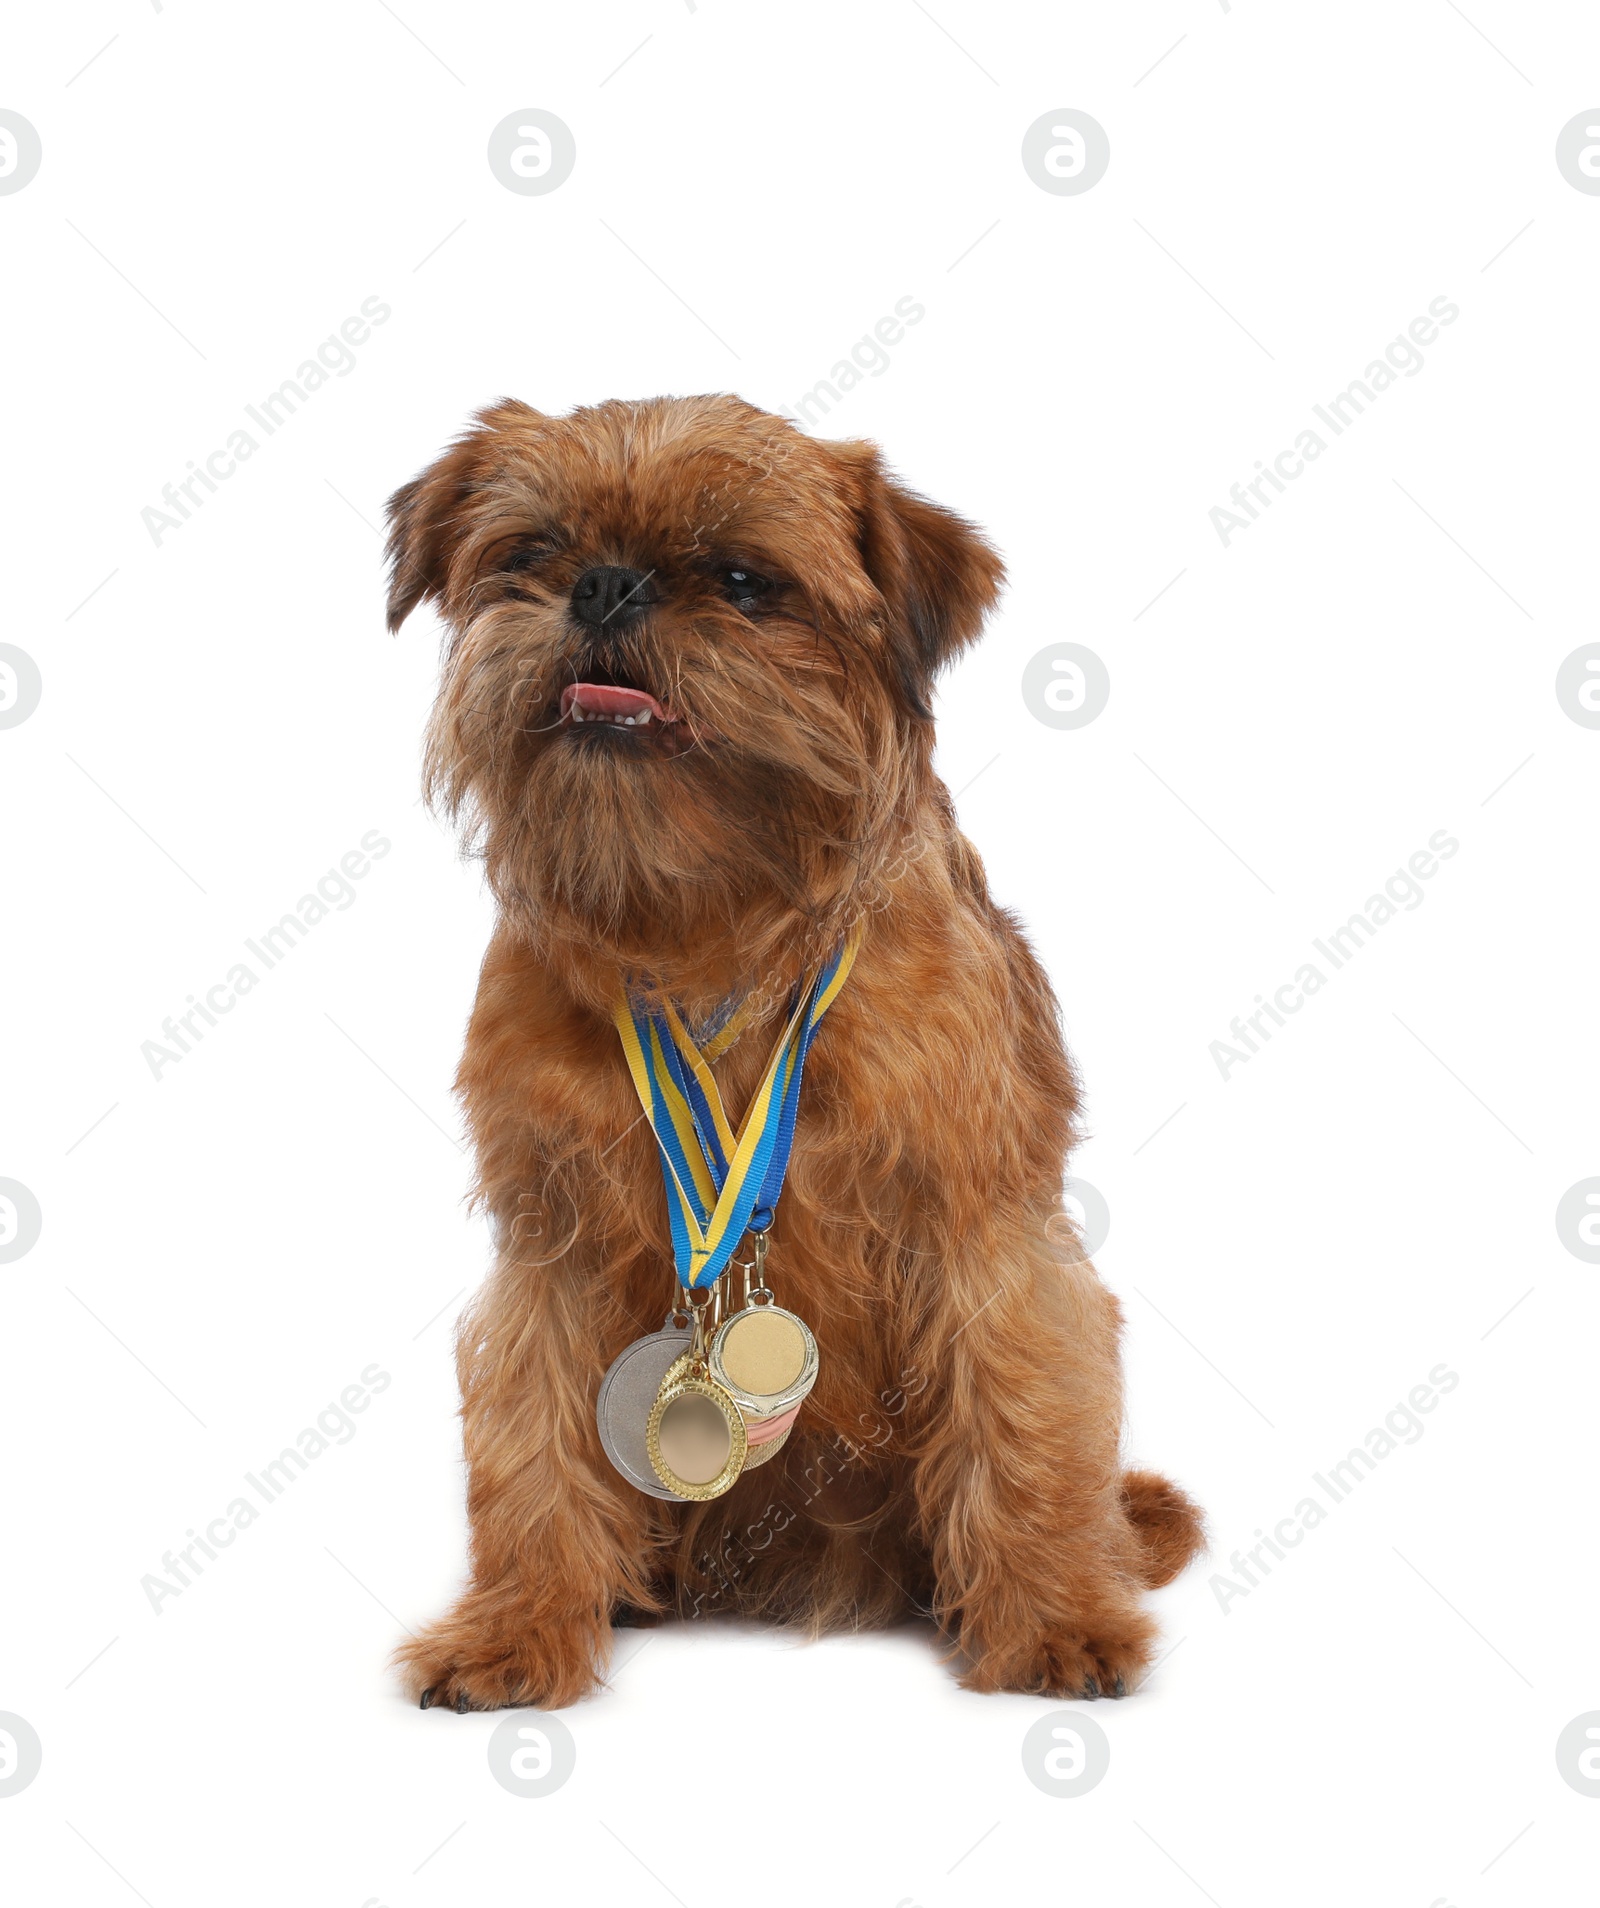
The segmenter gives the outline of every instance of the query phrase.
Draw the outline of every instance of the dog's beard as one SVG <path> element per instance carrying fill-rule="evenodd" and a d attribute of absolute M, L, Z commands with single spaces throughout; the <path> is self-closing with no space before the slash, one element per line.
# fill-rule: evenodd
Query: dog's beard
<path fill-rule="evenodd" d="M 833 932 L 876 859 L 898 796 L 901 765 L 889 696 L 871 664 L 794 626 L 773 633 L 782 663 L 758 657 L 745 645 L 718 641 L 714 617 L 637 632 L 606 650 L 604 674 L 649 689 L 677 719 L 670 735 L 608 732 L 562 720 L 561 691 L 595 664 L 558 618 L 501 607 L 483 612 L 465 628 L 450 658 L 428 742 L 428 789 L 440 805 L 466 823 L 502 911 L 527 937 L 656 972 L 716 957 L 743 939 L 753 956 L 791 937 Z"/>

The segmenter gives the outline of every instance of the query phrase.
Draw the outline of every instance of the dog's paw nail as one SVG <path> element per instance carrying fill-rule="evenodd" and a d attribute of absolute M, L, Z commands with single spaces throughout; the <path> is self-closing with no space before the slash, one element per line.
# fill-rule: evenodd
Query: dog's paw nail
<path fill-rule="evenodd" d="M 469 1712 L 471 1705 L 467 1693 L 463 1687 L 457 1693 L 454 1706 L 457 1714 L 463 1715 Z"/>
<path fill-rule="evenodd" d="M 425 1710 L 429 1709 L 432 1705 L 435 1691 L 433 1685 L 422 1691 L 419 1704 L 420 1709 Z"/>
<path fill-rule="evenodd" d="M 1085 1680 L 1082 1693 L 1084 1698 L 1091 1700 L 1097 1699 L 1101 1693 L 1100 1686 L 1096 1678 L 1090 1674 Z"/>
<path fill-rule="evenodd" d="M 1112 1693 L 1115 1698 L 1123 1698 L 1127 1692 L 1125 1680 L 1120 1674 L 1116 1680 Z"/>

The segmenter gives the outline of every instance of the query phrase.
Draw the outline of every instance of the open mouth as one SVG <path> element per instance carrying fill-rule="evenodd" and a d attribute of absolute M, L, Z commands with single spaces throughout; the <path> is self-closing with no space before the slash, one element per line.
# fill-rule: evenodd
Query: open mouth
<path fill-rule="evenodd" d="M 579 745 L 609 753 L 618 749 L 630 754 L 638 750 L 654 758 L 681 756 L 717 737 L 682 717 L 647 691 L 626 683 L 582 681 L 567 685 L 560 696 L 558 732 L 572 736 Z"/>
<path fill-rule="evenodd" d="M 654 696 L 640 689 L 612 684 L 579 682 L 566 686 L 561 695 L 560 714 L 562 726 L 593 725 L 626 730 L 655 729 L 658 733 L 675 725 L 677 721 Z"/>

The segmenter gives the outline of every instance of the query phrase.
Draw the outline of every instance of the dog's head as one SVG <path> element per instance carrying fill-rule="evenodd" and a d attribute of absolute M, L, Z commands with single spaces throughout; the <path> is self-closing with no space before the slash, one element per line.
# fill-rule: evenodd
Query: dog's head
<path fill-rule="evenodd" d="M 389 502 L 392 629 L 423 599 L 435 599 L 451 635 L 427 753 L 430 789 L 479 838 L 496 898 L 517 922 L 537 934 L 657 968 L 721 934 L 760 943 L 837 915 L 909 808 L 927 794 L 933 675 L 978 630 L 1003 576 L 998 557 L 965 521 L 896 485 L 870 444 L 821 442 L 731 396 L 603 404 L 553 418 L 510 400 L 481 413 L 472 429 Z"/>

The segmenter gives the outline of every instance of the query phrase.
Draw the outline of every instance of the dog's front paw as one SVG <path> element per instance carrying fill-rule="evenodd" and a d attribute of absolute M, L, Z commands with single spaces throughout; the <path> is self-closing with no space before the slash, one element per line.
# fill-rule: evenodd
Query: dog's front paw
<path fill-rule="evenodd" d="M 586 1621 L 541 1625 L 536 1631 L 509 1624 L 483 1627 L 457 1613 L 402 1645 L 395 1655 L 407 1689 L 423 1708 L 449 1708 L 461 1713 L 510 1707 L 565 1708 L 598 1688 L 604 1632 Z"/>
<path fill-rule="evenodd" d="M 1066 1625 L 1048 1628 L 1041 1634 L 1010 1641 L 996 1638 L 976 1652 L 968 1650 L 968 1666 L 961 1678 L 963 1686 L 981 1692 L 1010 1691 L 1073 1698 L 1121 1697 L 1135 1690 L 1148 1665 L 1156 1634 L 1156 1624 L 1140 1610 L 1090 1620 L 1081 1628 Z"/>

